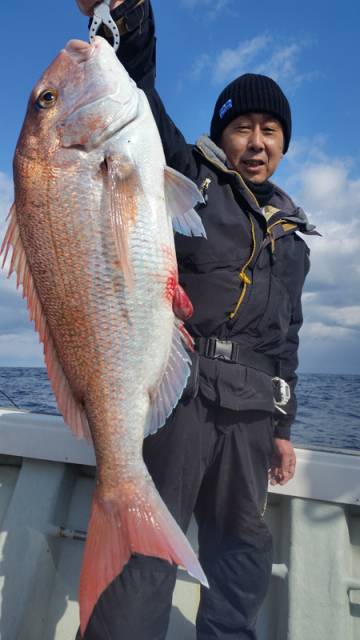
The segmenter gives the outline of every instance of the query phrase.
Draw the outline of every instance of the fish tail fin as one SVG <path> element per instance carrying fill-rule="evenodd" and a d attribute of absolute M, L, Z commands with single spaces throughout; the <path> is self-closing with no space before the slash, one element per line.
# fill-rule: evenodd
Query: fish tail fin
<path fill-rule="evenodd" d="M 191 546 L 186 537 L 171 515 L 148 476 L 145 491 L 135 493 L 125 501 L 123 497 L 100 498 L 97 489 L 94 495 L 80 581 L 80 628 L 83 635 L 95 605 L 101 594 L 122 570 L 133 553 L 158 557 L 185 568 L 188 573 L 200 581 L 203 585 L 208 586 L 207 579 Z"/>

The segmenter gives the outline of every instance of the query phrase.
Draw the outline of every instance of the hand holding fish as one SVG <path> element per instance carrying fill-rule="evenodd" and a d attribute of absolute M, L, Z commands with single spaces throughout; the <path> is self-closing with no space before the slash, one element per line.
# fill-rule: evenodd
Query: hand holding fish
<path fill-rule="evenodd" d="M 92 16 L 93 14 L 94 7 L 98 4 L 99 4 L 98 0 L 76 0 L 78 6 L 82 13 L 83 13 L 88 16 Z M 112 0 L 110 6 L 110 11 L 113 11 L 115 9 L 125 1 L 123 0 Z"/>

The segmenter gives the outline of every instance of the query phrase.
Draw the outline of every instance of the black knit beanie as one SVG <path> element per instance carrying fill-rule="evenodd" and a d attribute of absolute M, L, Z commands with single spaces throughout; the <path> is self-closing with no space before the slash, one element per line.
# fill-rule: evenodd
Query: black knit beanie
<path fill-rule="evenodd" d="M 242 114 L 253 112 L 271 114 L 279 120 L 282 126 L 284 135 L 284 154 L 288 150 L 291 134 L 291 113 L 289 104 L 286 97 L 276 82 L 270 78 L 262 75 L 249 73 L 239 77 L 226 86 L 219 96 L 216 103 L 211 123 L 210 137 L 217 143 L 224 129 L 233 119 Z"/>

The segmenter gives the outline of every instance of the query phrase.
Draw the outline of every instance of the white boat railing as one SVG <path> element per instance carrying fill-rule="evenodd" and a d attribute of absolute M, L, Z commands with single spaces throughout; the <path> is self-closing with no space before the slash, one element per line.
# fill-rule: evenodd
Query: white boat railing
<path fill-rule="evenodd" d="M 28 458 L 85 465 L 96 465 L 93 447 L 83 440 L 76 440 L 60 416 L 45 414 L 39 414 L 0 408 L 0 453 Z M 304 446 L 296 446 L 297 460 L 297 469 L 295 478 L 285 486 L 270 487 L 270 493 L 349 504 L 360 505 L 360 452 L 351 450 L 334 449 Z"/>
<path fill-rule="evenodd" d="M 0 640 L 73 640 L 78 622 L 77 590 L 83 543 L 75 539 L 59 537 L 60 527 L 70 530 L 86 531 L 94 480 L 85 474 L 95 463 L 92 447 L 75 439 L 60 417 L 0 408 Z M 360 452 L 296 446 L 298 463 L 295 479 L 283 487 L 271 487 L 266 518 L 274 536 L 274 558 L 272 583 L 258 622 L 259 640 L 360 640 Z M 173 601 L 173 609 L 167 640 L 195 640 L 194 622 L 199 594 L 199 586 L 180 570 Z M 196 549 L 196 528 L 193 521 L 188 535 Z"/>

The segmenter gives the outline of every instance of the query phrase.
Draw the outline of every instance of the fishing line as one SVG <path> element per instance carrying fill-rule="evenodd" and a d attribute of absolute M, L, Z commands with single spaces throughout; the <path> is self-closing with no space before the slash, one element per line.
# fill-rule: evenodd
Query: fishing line
<path fill-rule="evenodd" d="M 0 389 L 0 393 L 5 396 L 10 403 L 16 408 L 20 410 L 22 409 L 8 396 L 5 392 Z"/>

